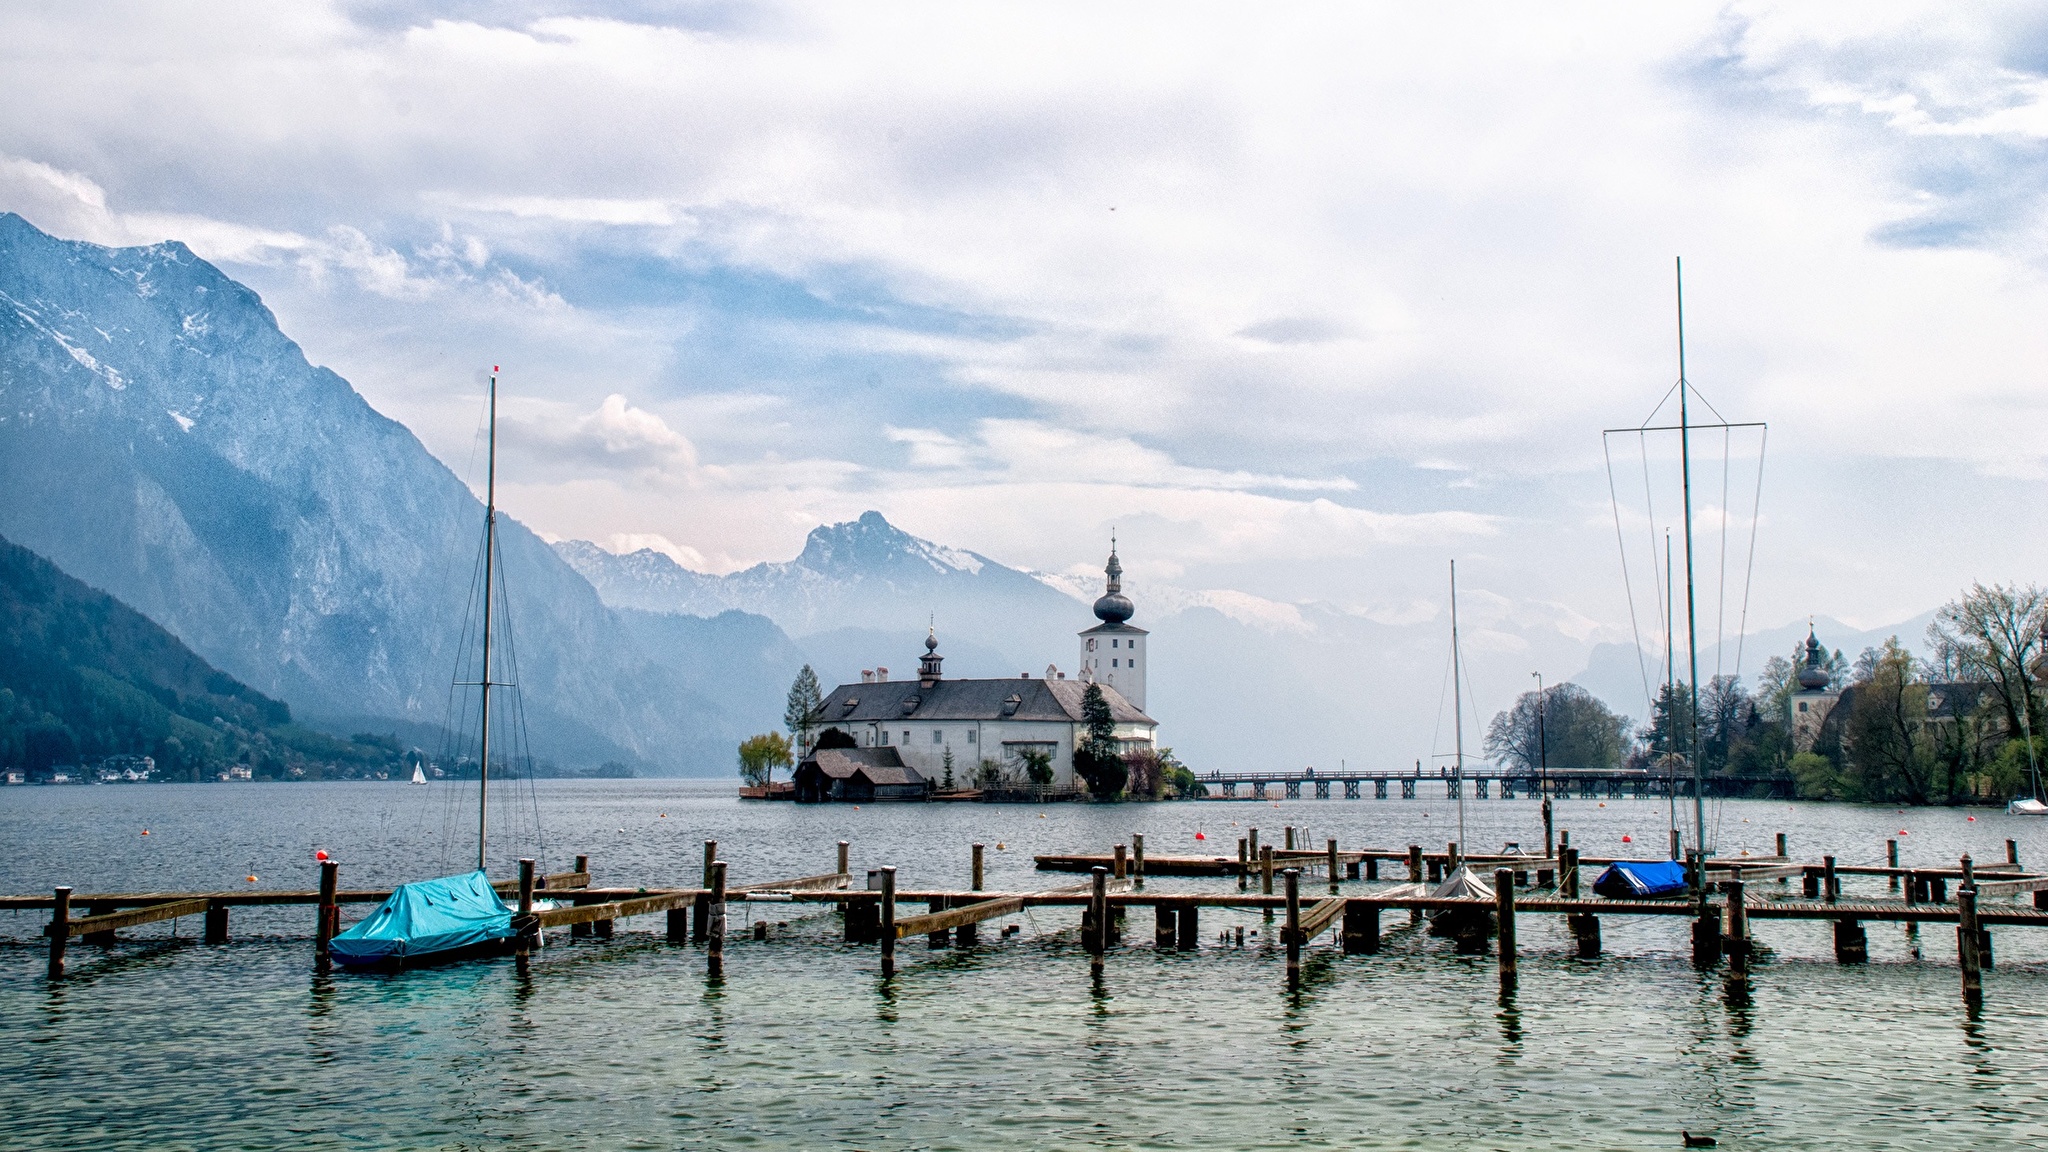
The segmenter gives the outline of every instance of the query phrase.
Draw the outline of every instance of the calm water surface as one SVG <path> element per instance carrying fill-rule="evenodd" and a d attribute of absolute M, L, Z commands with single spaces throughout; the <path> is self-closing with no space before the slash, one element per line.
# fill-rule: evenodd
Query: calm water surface
<path fill-rule="evenodd" d="M 1271 1148 L 1677 1148 L 1681 1129 L 1717 1134 L 1723 1148 L 2040 1148 L 2048 1137 L 2048 932 L 2001 930 L 1981 1018 L 1960 1007 L 1952 929 L 1869 925 L 1871 965 L 1837 967 L 1826 926 L 1761 921 L 1758 934 L 1775 952 L 1744 989 L 1688 965 L 1685 920 L 1605 918 L 1603 959 L 1579 963 L 1552 917 L 1523 920 L 1520 992 L 1503 1000 L 1492 959 L 1452 957 L 1443 942 L 1392 933 L 1381 956 L 1344 958 L 1319 940 L 1301 994 L 1288 995 L 1276 951 L 1219 947 L 1216 933 L 1262 921 L 1205 910 L 1201 953 L 1154 953 L 1142 912 L 1098 981 L 1078 946 L 1073 910 L 1019 914 L 1020 935 L 970 951 L 908 950 L 896 981 L 878 980 L 875 949 L 842 946 L 835 917 L 790 905 L 752 906 L 777 925 L 769 942 L 732 941 L 723 983 L 706 982 L 700 951 L 659 941 L 660 916 L 625 923 L 609 944 L 552 938 L 523 978 L 509 959 L 373 977 L 311 973 L 308 908 L 235 912 L 233 945 L 198 946 L 196 921 L 138 929 L 111 951 L 74 947 L 72 977 L 56 987 L 42 979 L 41 914 L 0 914 L 0 1146 L 11 1148 L 830 1148 L 834 1149 Z M 830 870 L 835 840 L 852 840 L 855 870 L 891 862 L 909 887 L 964 884 L 970 841 L 988 843 L 992 889 L 1072 882 L 1032 871 L 1032 853 L 1100 848 L 1142 830 L 1152 852 L 1231 851 L 1246 828 L 1298 824 L 1348 845 L 1396 846 L 1456 839 L 1456 809 L 1440 800 L 1029 807 L 740 805 L 723 784 L 554 782 L 502 804 L 492 871 L 522 853 L 557 869 L 587 851 L 600 884 L 690 883 L 706 838 L 718 839 L 738 884 Z M 459 785 L 341 784 L 0 789 L 0 890 L 310 888 L 315 848 L 341 859 L 344 885 L 372 886 L 458 869 L 474 847 Z M 1720 852 L 1766 854 L 1782 830 L 1798 856 L 1874 864 L 1895 836 L 1908 864 L 2003 859 L 2009 836 L 2027 861 L 2048 863 L 2048 827 L 1999 814 L 1728 801 L 1709 809 Z M 1663 845 L 1664 803 L 1560 801 L 1557 820 L 1590 855 Z M 1476 849 L 1542 841 L 1533 801 L 1468 801 L 1466 838 Z M 1234 882 L 1179 880 L 1153 887 L 1234 890 Z"/>

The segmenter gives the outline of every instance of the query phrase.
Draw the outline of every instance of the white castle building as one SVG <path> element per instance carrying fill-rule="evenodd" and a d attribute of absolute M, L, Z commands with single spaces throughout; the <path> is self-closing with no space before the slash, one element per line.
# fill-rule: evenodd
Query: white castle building
<path fill-rule="evenodd" d="M 1093 605 L 1098 624 L 1080 632 L 1080 669 L 1074 680 L 1050 666 L 1042 679 L 1027 672 L 1014 679 L 945 679 L 935 631 L 927 637 L 916 680 L 891 680 L 886 668 L 863 673 L 862 683 L 838 685 L 823 701 L 819 725 L 852 736 L 861 760 L 882 769 L 898 763 L 936 782 L 943 775 L 949 752 L 955 781 L 964 785 L 984 759 L 996 762 L 1013 778 L 1022 781 L 1029 758 L 1048 756 L 1056 788 L 1074 788 L 1073 749 L 1088 737 L 1084 701 L 1089 683 L 1100 685 L 1115 727 L 1115 738 L 1127 752 L 1154 748 L 1157 723 L 1144 712 L 1148 632 L 1128 623 L 1136 608 L 1121 590 L 1122 569 L 1113 544 L 1106 568 L 1106 591 Z"/>

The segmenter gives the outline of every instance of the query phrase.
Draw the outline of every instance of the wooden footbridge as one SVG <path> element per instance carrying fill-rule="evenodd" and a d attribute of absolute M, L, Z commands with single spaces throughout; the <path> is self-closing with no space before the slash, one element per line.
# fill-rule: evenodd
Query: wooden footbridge
<path fill-rule="evenodd" d="M 1415 771 L 1263 772 L 1212 771 L 1197 777 L 1209 800 L 1270 800 L 1276 787 L 1284 799 L 1427 799 L 1459 799 L 1468 784 L 1471 798 L 1512 800 L 1546 797 L 1596 800 L 1690 796 L 1695 792 L 1693 779 L 1638 771 L 1553 769 L 1542 772 L 1488 767 L 1467 768 L 1461 776 Z M 1794 782 L 1789 776 L 1735 775 L 1706 778 L 1704 795 L 1761 798 L 1792 798 Z"/>
<path fill-rule="evenodd" d="M 1581 895 L 1583 869 L 1607 862 L 1578 855 L 1567 835 L 1556 856 L 1462 856 L 1459 847 L 1343 850 L 1332 840 L 1319 850 L 1262 847 L 1256 867 L 1226 857 L 1146 857 L 1142 835 L 1097 857 L 1040 857 L 1040 867 L 1086 867 L 1086 883 L 1025 892 L 984 891 L 982 844 L 970 846 L 970 882 L 966 889 L 898 890 L 893 866 L 870 869 L 865 888 L 854 888 L 847 842 L 839 842 L 834 872 L 731 887 L 716 842 L 706 842 L 702 886 L 658 889 L 594 886 L 587 856 L 566 872 L 543 875 L 523 860 L 519 878 L 495 886 L 518 901 L 512 949 L 523 963 L 549 930 L 567 928 L 571 937 L 610 938 L 617 920 L 662 913 L 669 943 L 703 945 L 708 975 L 721 979 L 732 904 L 811 904 L 839 913 L 847 945 L 879 944 L 881 975 L 897 976 L 899 942 L 924 936 L 928 949 L 984 947 L 978 926 L 1034 909 L 1078 909 L 1081 943 L 1098 969 L 1123 945 L 1129 911 L 1152 908 L 1156 949 L 1199 950 L 1205 946 L 1200 920 L 1203 909 L 1279 917 L 1289 987 L 1299 987 L 1303 951 L 1328 932 L 1343 955 L 1369 956 L 1381 951 L 1387 914 L 1407 914 L 1390 929 L 1405 932 L 1429 922 L 1431 935 L 1449 937 L 1460 953 L 1497 955 L 1504 989 L 1517 982 L 1520 917 L 1563 916 L 1579 958 L 1601 955 L 1600 919 L 1607 916 L 1656 916 L 1689 921 L 1693 963 L 1707 969 L 1724 963 L 1745 979 L 1756 956 L 1757 921 L 1830 921 L 1839 963 L 1867 962 L 1866 921 L 1956 925 L 1964 999 L 1972 1007 L 1981 1004 L 1983 971 L 1992 966 L 1992 928 L 2048 928 L 2048 876 L 2023 870 L 2011 840 L 2002 864 L 1979 867 L 1966 855 L 1955 867 L 1901 868 L 1894 841 L 1885 867 L 1794 862 L 1783 854 L 1762 858 L 1687 860 L 1694 894 L 1679 900 L 1592 900 Z M 60 886 L 49 895 L 0 897 L 0 909 L 48 910 L 48 977 L 64 979 L 71 942 L 107 949 L 117 946 L 120 932 L 154 922 L 201 916 L 207 945 L 228 944 L 230 910 L 242 906 L 311 905 L 315 964 L 323 967 L 344 906 L 380 903 L 390 892 L 341 888 L 336 863 L 322 863 L 320 887 L 307 891 L 79 894 Z M 1492 874 L 1495 899 L 1437 898 L 1417 891 L 1462 864 Z M 1190 874 L 1236 875 L 1238 892 L 1146 892 L 1145 876 Z M 1896 898 L 1843 898 L 1840 881 L 1849 876 L 1884 879 Z M 1385 862 L 1406 873 L 1401 888 L 1373 887 Z M 1244 947 L 1242 923 L 1208 946 Z M 753 940 L 769 939 L 766 919 L 752 923 Z M 1765 886 L 1803 882 L 1799 896 Z M 2031 905 L 1995 901 L 2032 894 Z M 919 914 L 902 915 L 905 904 L 925 906 Z"/>

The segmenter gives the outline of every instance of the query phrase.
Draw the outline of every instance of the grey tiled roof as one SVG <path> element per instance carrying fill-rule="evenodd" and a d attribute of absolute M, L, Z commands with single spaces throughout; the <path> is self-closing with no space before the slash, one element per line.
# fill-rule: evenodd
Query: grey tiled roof
<path fill-rule="evenodd" d="M 917 771 L 903 764 L 896 748 L 891 745 L 868 748 L 844 749 L 826 749 L 815 752 L 809 759 L 827 777 L 833 779 L 849 779 L 857 770 L 876 786 L 923 784 L 924 778 Z"/>
<path fill-rule="evenodd" d="M 917 679 L 840 685 L 826 697 L 819 716 L 826 725 L 914 720 L 921 721 L 991 721 L 1007 719 L 1083 723 L 1082 703 L 1087 685 L 1078 680 L 1017 679 L 936 680 L 928 689 Z M 1156 723 L 1106 684 L 1102 689 L 1116 723 Z"/>

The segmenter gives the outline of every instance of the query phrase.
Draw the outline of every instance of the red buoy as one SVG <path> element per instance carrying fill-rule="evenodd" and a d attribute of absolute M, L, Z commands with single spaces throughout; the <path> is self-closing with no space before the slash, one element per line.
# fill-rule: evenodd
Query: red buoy
<path fill-rule="evenodd" d="M 316 860 L 323 862 L 329 860 L 329 853 L 324 850 L 317 850 L 315 854 Z"/>
<path fill-rule="evenodd" d="M 1632 837 L 1625 834 L 1622 838 L 1622 843 L 1632 843 Z"/>

